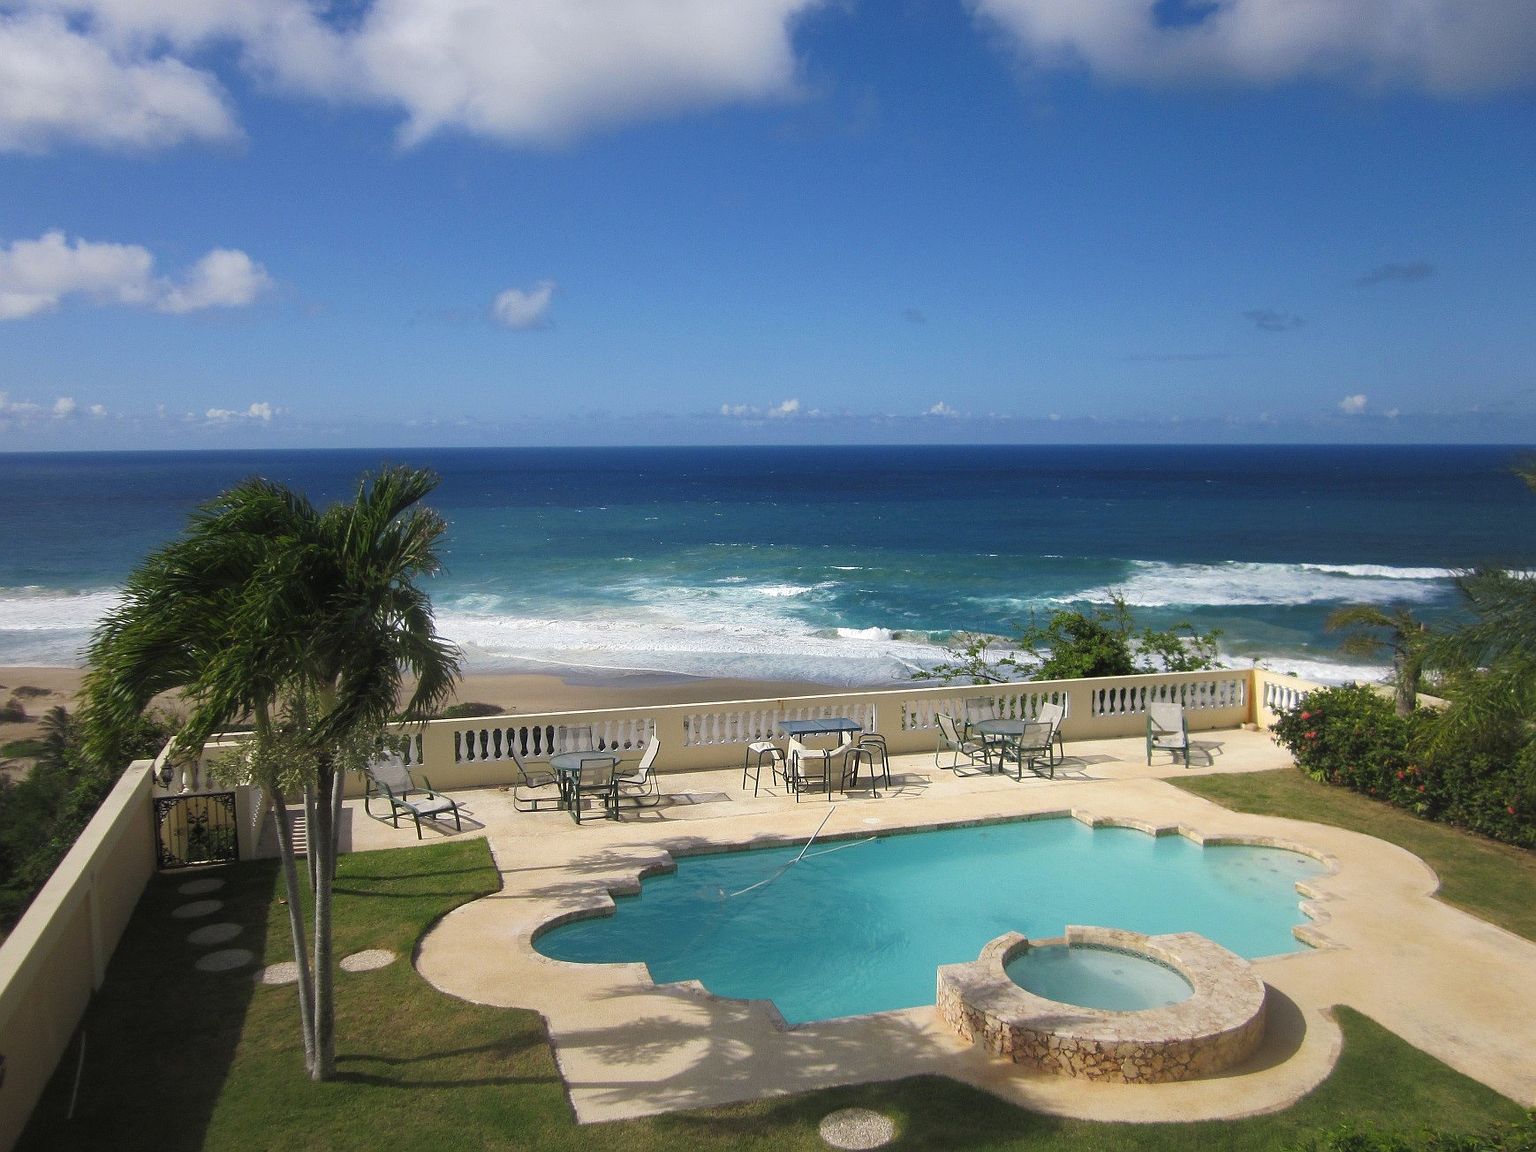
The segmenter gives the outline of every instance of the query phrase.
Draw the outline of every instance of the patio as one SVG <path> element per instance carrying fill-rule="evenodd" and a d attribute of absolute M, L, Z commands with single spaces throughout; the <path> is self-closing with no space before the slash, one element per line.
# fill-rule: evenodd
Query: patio
<path fill-rule="evenodd" d="M 1507 1025 L 1527 1012 L 1524 990 L 1536 974 L 1536 946 L 1430 898 L 1436 878 L 1417 858 L 1380 840 L 1320 825 L 1233 813 L 1165 784 L 1164 778 L 1282 768 L 1288 761 L 1264 733 L 1233 729 L 1197 733 L 1193 768 L 1160 762 L 1148 768 L 1141 738 L 1073 741 L 1055 780 L 955 774 L 935 767 L 931 754 L 892 757 L 893 786 L 876 800 L 861 792 L 838 796 L 823 837 L 1048 814 L 1212 837 L 1254 837 L 1301 846 L 1334 866 L 1308 888 L 1309 934 L 1320 950 L 1263 960 L 1255 966 L 1271 990 L 1266 1040 L 1250 1060 L 1221 1078 L 1157 1086 L 1094 1085 L 1027 1072 L 969 1048 L 943 1026 L 931 1006 L 785 1029 L 768 1004 L 717 999 L 694 985 L 654 986 L 639 965 L 569 965 L 543 958 L 530 946 L 534 931 L 552 920 L 606 905 L 609 891 L 633 890 L 641 874 L 665 864 L 665 854 L 807 839 L 829 811 L 820 796 L 797 802 L 776 786 L 743 793 L 739 768 L 663 775 L 663 805 L 577 826 L 564 812 L 519 813 L 504 789 L 459 791 L 467 835 L 483 829 L 503 878 L 503 891 L 452 912 L 425 937 L 415 961 L 420 972 L 439 989 L 476 1003 L 533 1008 L 543 1014 L 579 1120 L 606 1120 L 932 1072 L 970 1083 L 1032 1110 L 1066 1116 L 1145 1121 L 1232 1117 L 1283 1108 L 1323 1080 L 1337 1058 L 1340 1040 L 1328 1007 L 1349 1003 L 1448 1064 L 1527 1106 L 1536 1103 L 1536 1054 Z M 363 816 L 361 802 L 348 802 L 343 845 L 353 851 L 415 844 L 415 831 Z"/>

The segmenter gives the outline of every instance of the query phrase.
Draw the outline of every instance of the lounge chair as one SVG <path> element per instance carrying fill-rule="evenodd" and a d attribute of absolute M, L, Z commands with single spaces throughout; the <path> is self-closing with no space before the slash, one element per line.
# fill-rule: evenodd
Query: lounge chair
<path fill-rule="evenodd" d="M 630 800 L 638 807 L 654 807 L 661 799 L 657 778 L 653 769 L 659 750 L 659 739 L 653 735 L 635 771 L 625 774 L 615 774 L 614 781 L 616 789 L 615 804 Z"/>
<path fill-rule="evenodd" d="M 402 757 L 388 754 L 365 765 L 365 813 L 371 815 L 370 801 L 381 795 L 390 803 L 390 819 L 396 829 L 401 812 L 409 813 L 413 819 L 418 839 L 422 839 L 421 817 L 437 819 L 446 814 L 452 814 L 457 832 L 462 830 L 459 808 L 454 800 L 436 793 L 424 775 L 421 787 L 416 784 Z"/>
<path fill-rule="evenodd" d="M 958 771 L 962 757 L 971 767 L 978 763 L 986 767 L 990 764 L 988 748 L 985 741 L 962 735 L 954 717 L 943 712 L 937 715 L 938 739 L 935 756 L 936 766 Z M 942 757 L 947 753 L 951 754 L 951 764 L 942 764 Z"/>
<path fill-rule="evenodd" d="M 1154 751 L 1169 751 L 1177 758 L 1182 755 L 1185 768 L 1189 767 L 1189 741 L 1186 716 L 1182 705 L 1170 702 L 1148 703 L 1146 744 L 1147 762 L 1150 766 Z"/>
<path fill-rule="evenodd" d="M 547 764 L 540 768 L 530 769 L 516 750 L 509 745 L 508 750 L 517 769 L 519 780 L 514 783 L 512 791 L 514 807 L 521 811 L 537 811 L 542 802 L 557 808 L 564 804 L 558 777 Z"/>

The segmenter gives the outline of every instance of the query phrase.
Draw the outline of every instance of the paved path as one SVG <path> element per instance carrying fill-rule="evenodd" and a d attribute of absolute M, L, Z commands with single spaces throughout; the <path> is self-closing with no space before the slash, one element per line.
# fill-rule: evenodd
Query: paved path
<path fill-rule="evenodd" d="M 1529 988 L 1536 986 L 1536 946 L 1434 900 L 1435 876 L 1417 857 L 1379 840 L 1320 825 L 1233 813 L 1163 783 L 1162 777 L 1280 767 L 1287 761 L 1265 734 L 1228 731 L 1199 734 L 1210 755 L 1209 768 L 1145 767 L 1141 739 L 1077 743 L 1056 781 L 954 775 L 917 756 L 893 760 L 897 786 L 876 800 L 859 793 L 840 799 L 824 836 L 1054 812 L 1200 836 L 1260 837 L 1287 841 L 1328 859 L 1333 870 L 1306 887 L 1318 950 L 1260 961 L 1257 968 L 1272 990 L 1266 1043 L 1248 1062 L 1221 1078 L 1153 1087 L 1092 1084 L 1030 1072 L 972 1050 L 947 1030 L 932 1007 L 784 1028 L 769 1004 L 716 999 L 695 984 L 653 986 L 642 965 L 570 965 L 537 955 L 530 940 L 540 926 L 608 904 L 610 892 L 632 891 L 643 873 L 666 865 L 668 848 L 683 852 L 763 841 L 804 841 L 827 814 L 826 802 L 741 792 L 739 770 L 663 777 L 672 802 L 617 823 L 599 820 L 576 826 L 563 812 L 517 813 L 507 793 L 487 789 L 460 795 L 489 840 L 505 889 L 449 914 L 421 943 L 416 966 L 430 982 L 450 994 L 481 1003 L 531 1008 L 543 1014 L 579 1120 L 608 1120 L 843 1084 L 937 1072 L 978 1086 L 1031 1109 L 1054 1114 L 1141 1121 L 1232 1117 L 1283 1108 L 1324 1079 L 1338 1055 L 1340 1037 L 1327 1009 L 1350 1003 L 1414 1044 L 1528 1107 L 1536 1103 L 1536 1031 L 1531 1025 Z M 356 848 L 414 843 L 414 831 L 396 832 L 357 809 L 348 831 Z"/>

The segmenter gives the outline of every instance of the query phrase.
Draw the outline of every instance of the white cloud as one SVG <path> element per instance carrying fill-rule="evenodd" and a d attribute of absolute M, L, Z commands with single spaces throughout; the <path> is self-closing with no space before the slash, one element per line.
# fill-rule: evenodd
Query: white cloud
<path fill-rule="evenodd" d="M 959 413 L 943 401 L 939 401 L 926 410 L 923 415 L 941 417 L 958 417 Z"/>
<path fill-rule="evenodd" d="M 142 246 L 68 239 L 62 231 L 50 231 L 35 240 L 16 240 L 0 252 L 0 321 L 24 319 L 54 310 L 66 296 L 79 295 L 99 303 L 154 307 L 163 311 L 179 313 L 215 306 L 247 305 L 270 282 L 264 270 L 238 250 L 213 249 L 196 264 L 180 286 L 153 276 L 154 256 Z"/>
<path fill-rule="evenodd" d="M 1357 415 L 1362 414 L 1366 411 L 1368 399 L 1364 393 L 1346 396 L 1340 401 L 1338 406 L 1341 411 L 1348 415 Z"/>
<path fill-rule="evenodd" d="M 701 106 L 787 98 L 795 94 L 797 68 L 790 35 L 795 18 L 825 0 L 618 0 L 577 4 L 564 0 L 382 0 L 348 7 L 357 18 L 331 22 L 306 0 L 12 0 L 20 13 L 6 21 L 13 43 L 0 45 L 0 92 L 17 92 L 14 104 L 0 101 L 0 146 L 38 148 L 63 140 L 148 146 L 237 135 L 221 86 L 203 62 L 233 46 L 243 69 L 273 90 L 400 111 L 402 143 L 414 144 L 442 131 L 456 130 L 516 143 L 560 141 L 600 127 Z"/>
<path fill-rule="evenodd" d="M 240 307 L 248 305 L 272 283 L 264 268 L 241 250 L 215 249 L 206 254 L 192 269 L 181 285 L 169 287 L 155 306 L 161 311 L 178 314 L 213 307 Z"/>
<path fill-rule="evenodd" d="M 801 404 L 797 398 L 789 398 L 774 406 L 766 409 L 755 405 L 743 404 L 721 404 L 720 415 L 724 417 L 749 420 L 780 419 L 795 416 L 801 412 Z M 815 410 L 807 415 L 820 415 Z"/>
<path fill-rule="evenodd" d="M 271 423 L 275 414 L 280 411 L 267 402 L 254 402 L 244 411 L 218 408 L 210 408 L 206 410 L 204 418 L 209 424 L 229 424 L 237 422 L 248 422 Z M 186 419 L 195 419 L 194 415 L 188 412 Z"/>
<path fill-rule="evenodd" d="M 492 316 L 500 324 L 514 330 L 525 330 L 541 326 L 551 303 L 556 284 L 551 280 L 541 280 L 530 290 L 509 288 L 496 295 L 492 305 Z"/>
<path fill-rule="evenodd" d="M 104 405 L 98 403 L 90 406 L 88 410 L 89 414 L 94 418 L 104 418 L 108 413 Z"/>
<path fill-rule="evenodd" d="M 768 410 L 768 417 L 779 418 L 792 416 L 799 412 L 801 406 L 798 398 L 791 398 L 783 401 L 778 405 Z"/>
<path fill-rule="evenodd" d="M 1163 23 L 1153 0 L 969 0 L 974 12 L 1006 30 L 1029 61 L 1048 67 L 1082 66 L 1115 80 L 1138 82 L 1180 82 L 1215 79 L 1251 83 L 1275 83 L 1306 76 L 1327 76 L 1371 84 L 1408 85 L 1442 93 L 1487 91 L 1526 85 L 1536 79 L 1536 6 L 1523 0 L 1234 0 L 1188 4 L 1187 10 L 1207 9 L 1203 18 Z"/>
<path fill-rule="evenodd" d="M 56 418 L 68 418 L 75 413 L 77 407 L 76 402 L 72 397 L 59 397 L 55 401 L 51 411 Z"/>
<path fill-rule="evenodd" d="M 8 15 L 0 11 L 0 150 L 39 151 L 58 141 L 78 141 L 101 146 L 148 148 L 171 145 L 184 140 L 225 140 L 239 135 L 216 78 L 169 56 L 121 55 L 52 14 L 26 11 L 25 3 L 21 12 Z"/>

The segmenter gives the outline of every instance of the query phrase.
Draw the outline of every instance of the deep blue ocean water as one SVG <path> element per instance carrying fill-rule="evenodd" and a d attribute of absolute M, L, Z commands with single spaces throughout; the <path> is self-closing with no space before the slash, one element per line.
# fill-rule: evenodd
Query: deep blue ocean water
<path fill-rule="evenodd" d="M 954 631 L 1006 632 L 1035 613 L 1124 595 L 1144 623 L 1221 628 L 1227 657 L 1336 679 L 1362 671 L 1341 664 L 1321 620 L 1343 602 L 1406 603 L 1432 619 L 1455 609 L 1451 571 L 1483 564 L 1536 567 L 1536 498 L 1510 470 L 1523 453 L 1511 447 L 857 447 L 834 448 L 449 449 L 0 455 L 0 663 L 74 664 L 91 628 L 134 563 L 181 528 L 195 504 L 251 474 L 290 484 L 320 503 L 350 496 L 360 472 L 387 462 L 432 466 L 443 478 L 431 502 L 451 523 L 446 573 L 430 585 L 441 630 L 465 647 L 471 668 L 600 675 L 629 670 L 870 684 L 902 679 Z"/>

